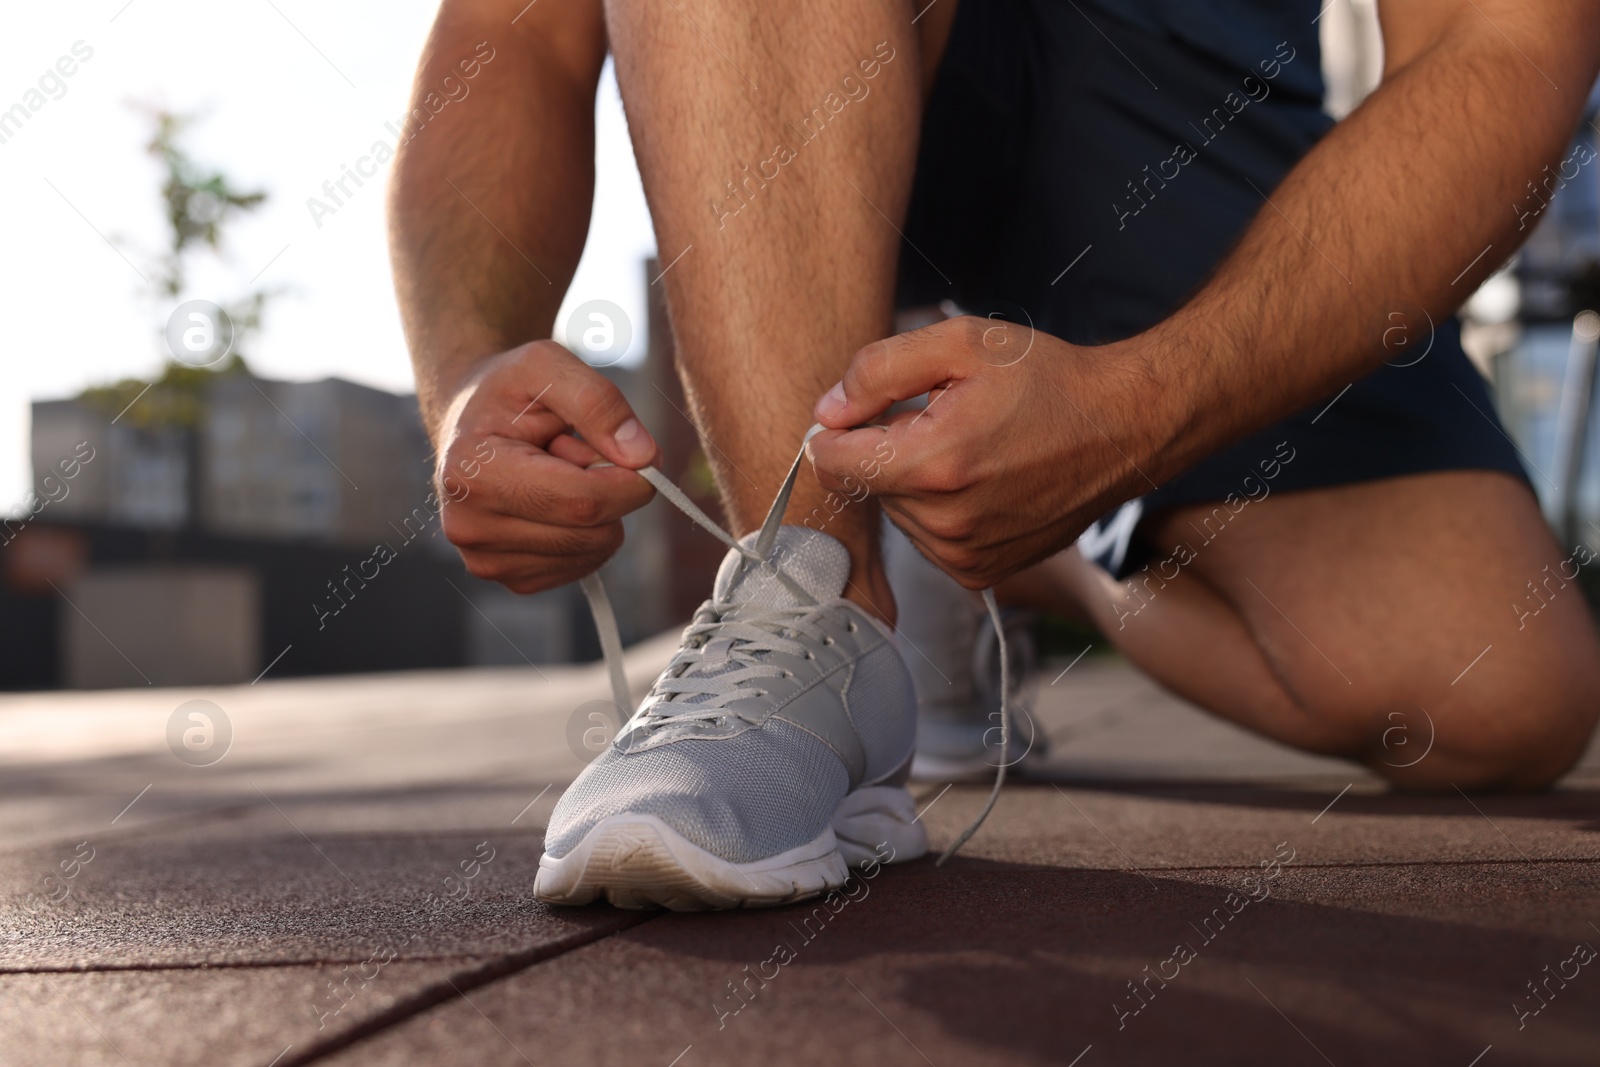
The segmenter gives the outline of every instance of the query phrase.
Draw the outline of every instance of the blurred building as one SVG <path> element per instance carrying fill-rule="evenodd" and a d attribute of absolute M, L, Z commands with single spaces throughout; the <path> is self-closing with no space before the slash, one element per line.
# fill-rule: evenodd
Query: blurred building
<path fill-rule="evenodd" d="M 267 668 L 276 676 L 445 667 L 539 664 L 595 659 L 600 647 L 576 584 L 527 597 L 469 576 L 441 532 L 431 493 L 432 455 L 413 398 L 338 380 L 274 382 L 237 370 L 157 383 L 124 411 L 97 394 L 33 404 L 32 454 L 35 491 L 20 511 L 0 521 L 0 680 L 2 689 L 249 682 Z M 682 623 L 709 588 L 721 547 L 659 500 L 625 519 L 626 545 L 603 569 L 627 643 Z M 660 304 L 652 309 L 650 356 L 643 368 L 604 367 L 664 446 L 666 468 L 710 509 L 717 506 L 672 364 L 671 337 Z"/>
<path fill-rule="evenodd" d="M 1482 289 L 1464 311 L 1469 320 L 1501 331 L 1492 366 L 1501 413 L 1521 450 L 1546 513 L 1565 541 L 1586 540 L 1591 547 L 1600 548 L 1600 420 L 1591 416 L 1594 398 L 1594 337 L 1584 313 L 1600 311 L 1600 156 L 1595 122 L 1600 112 L 1600 91 L 1592 93 L 1569 150 L 1559 162 L 1528 183 L 1525 199 L 1514 208 L 1534 229 L 1514 263 Z"/>
<path fill-rule="evenodd" d="M 235 368 L 223 373 L 171 372 L 119 412 L 108 406 L 104 390 L 33 405 L 32 452 L 35 490 L 27 514 L 4 524 L 5 597 L 0 602 L 0 630 L 12 631 L 33 654 L 7 661 L 0 684 L 9 687 L 207 684 L 250 681 L 270 664 L 280 675 L 458 665 L 469 661 L 464 572 L 438 534 L 437 516 L 428 503 L 431 457 L 413 399 L 335 379 L 304 383 L 268 381 Z M 372 554 L 386 544 L 395 558 L 377 567 Z"/>
<path fill-rule="evenodd" d="M 355 547 L 394 535 L 389 525 L 419 505 L 428 493 L 432 451 L 419 421 L 415 400 L 334 378 L 315 382 L 279 382 L 231 373 L 207 382 L 196 426 L 108 420 L 104 406 L 84 398 L 37 402 L 32 405 L 32 450 L 35 485 L 56 474 L 60 460 L 86 444 L 96 457 L 72 482 L 69 494 L 51 506 L 50 518 L 124 525 L 144 529 L 196 528 L 219 535 L 294 538 Z"/>
<path fill-rule="evenodd" d="M 338 379 L 301 383 L 231 377 L 218 379 L 211 391 L 202 431 L 198 509 L 201 527 L 218 533 L 310 538 L 334 544 L 368 546 L 396 535 L 391 525 L 422 503 L 429 489 L 432 449 L 420 422 L 414 396 L 398 396 Z"/>

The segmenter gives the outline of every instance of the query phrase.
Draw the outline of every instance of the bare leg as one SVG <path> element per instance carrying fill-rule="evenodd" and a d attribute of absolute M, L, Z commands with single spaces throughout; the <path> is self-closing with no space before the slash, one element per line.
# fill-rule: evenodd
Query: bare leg
<path fill-rule="evenodd" d="M 656 230 L 681 368 L 694 415 L 736 534 L 757 527 L 801 442 L 817 398 L 840 377 L 856 349 L 891 332 L 893 290 L 901 220 L 911 188 L 921 104 L 922 54 L 909 3 L 857 4 L 835 0 L 756 6 L 745 0 L 677 0 L 664 4 L 609 0 L 607 17 L 620 85 Z M 878 556 L 876 507 L 852 503 L 826 525 L 852 552 L 851 599 L 892 622 L 894 605 Z M 823 503 L 824 493 L 804 467 L 786 521 L 799 522 Z"/>
<path fill-rule="evenodd" d="M 1230 720 L 1297 747 L 1359 759 L 1397 784 L 1429 788 L 1481 785 L 1537 787 L 1555 779 L 1579 757 L 1600 713 L 1600 648 L 1580 590 L 1559 576 L 1570 553 L 1555 546 L 1527 489 L 1502 475 L 1454 471 L 1270 497 L 1220 523 L 1209 508 L 1178 509 L 1154 521 L 1154 539 L 1167 553 L 1186 542 L 1196 553 L 1187 566 L 1156 568 L 1118 583 L 1071 551 L 1043 564 L 1055 589 L 1065 588 L 1127 657 L 1175 692 Z M 1431 753 L 1413 763 L 1433 737 Z"/>

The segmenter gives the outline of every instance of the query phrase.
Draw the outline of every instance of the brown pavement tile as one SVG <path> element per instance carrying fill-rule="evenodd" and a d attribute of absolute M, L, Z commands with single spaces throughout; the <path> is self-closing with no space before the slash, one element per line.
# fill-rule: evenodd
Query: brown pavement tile
<path fill-rule="evenodd" d="M 1592 1063 L 1600 1041 L 1600 962 L 1585 968 L 1520 1030 L 1512 1004 L 1533 1004 L 1522 984 L 1570 957 L 1577 941 L 1600 942 L 1580 916 L 1600 913 L 1600 864 L 1562 865 L 1555 885 L 1530 865 L 1338 869 L 1284 867 L 1276 881 L 1249 887 L 1264 899 L 1228 898 L 1244 872 L 1019 871 L 972 859 L 943 871 L 926 862 L 884 872 L 852 891 L 856 900 L 748 913 L 665 916 L 519 973 L 356 1045 L 328 1061 L 342 1066 L 440 1062 L 454 1050 L 471 1048 L 474 1063 L 623 1063 L 696 1065 L 757 1063 L 932 1064 L 1050 1063 L 1123 1064 L 1399 1063 L 1464 1067 L 1491 1044 L 1498 1063 Z M 1163 973 L 1137 999 L 1128 984 L 1146 979 L 1145 967 Z M 1171 963 L 1177 943 L 1188 943 L 1193 958 Z"/>
<path fill-rule="evenodd" d="M 176 694 L 73 694 L 0 699 L 0 1033 L 26 1036 L 0 1048 L 0 1063 L 95 1063 L 110 1047 L 55 992 L 62 991 L 136 1062 L 266 1062 L 293 1041 L 281 1067 L 297 1063 L 672 1063 L 774 1062 L 1003 1063 L 1091 1063 L 1324 1063 L 1467 1063 L 1492 1042 L 1483 1064 L 1594 1062 L 1600 972 L 1588 967 L 1519 1033 L 1511 1006 L 1525 982 L 1567 959 L 1590 918 L 1599 923 L 1600 760 L 1591 757 L 1559 790 L 1538 797 L 1400 797 L 1350 765 L 1295 754 L 1193 710 L 1115 662 L 1087 660 L 1039 692 L 1039 718 L 1055 742 L 1046 781 L 1013 781 L 988 824 L 950 866 L 886 870 L 813 941 L 783 931 L 813 909 L 689 917 L 543 907 L 529 895 L 545 820 L 561 787 L 581 766 L 563 736 L 573 702 L 604 685 L 595 669 L 574 670 L 541 689 L 522 671 L 278 683 L 228 695 L 239 729 L 235 750 L 215 768 L 176 767 L 159 729 Z M 1209 914 L 1279 841 L 1296 853 L 1268 900 L 1249 905 L 1215 935 L 1145 1009 L 1118 1030 L 1117 998 Z M 396 954 L 372 989 L 319 1033 L 303 992 L 389 949 Z M 720 1028 L 713 999 L 771 955 L 780 936 L 800 946 L 795 960 Z M 925 816 L 935 842 L 948 841 L 977 811 L 987 787 L 962 785 L 941 796 Z M 60 903 L 40 903 L 41 889 L 86 839 L 95 850 Z M 496 852 L 460 900 L 447 881 L 485 840 Z M 188 1060 L 186 1034 L 211 1055 Z M 943 786 L 918 786 L 925 805 Z"/>
<path fill-rule="evenodd" d="M 1008 863 L 1107 868 L 1163 868 L 1248 863 L 1280 841 L 1291 841 L 1307 863 L 1349 863 L 1600 858 L 1600 788 L 1566 785 L 1544 794 L 1487 796 L 1393 794 L 1367 781 L 1340 795 L 1349 779 L 1317 785 L 1304 779 L 1275 784 L 1063 779 L 1054 781 L 1010 780 L 985 826 L 964 849 L 965 854 Z M 989 790 L 985 786 L 963 783 L 940 795 L 943 786 L 925 783 L 916 788 L 932 840 L 938 845 L 951 840 L 976 817 Z"/>
<path fill-rule="evenodd" d="M 258 810 L 80 844 L 8 852 L 0 872 L 0 970 L 359 961 L 386 947 L 403 959 L 508 954 L 590 930 L 615 919 L 596 912 L 553 911 L 530 898 L 542 837 L 540 826 L 460 832 L 331 833 L 314 829 L 303 835 L 277 810 L 271 819 Z"/>
<path fill-rule="evenodd" d="M 264 1067 L 282 1054 L 285 1060 L 316 1045 L 345 1037 L 450 975 L 448 963 L 392 963 L 353 966 L 354 978 L 340 966 L 274 967 L 0 975 L 0 1033 L 6 1035 L 0 1061 L 18 1067 L 72 1064 L 76 1067 L 125 1067 L 129 1064 Z"/>
<path fill-rule="evenodd" d="M 359 788 L 426 781 L 457 783 L 507 771 L 568 778 L 578 769 L 563 739 L 567 720 L 579 703 L 610 695 L 603 666 L 591 664 L 559 667 L 411 672 L 266 681 L 239 686 L 0 694 L 0 782 L 50 780 L 94 790 L 100 779 L 81 771 L 126 766 L 137 787 L 151 779 L 150 770 L 185 771 L 167 749 L 167 722 L 180 705 L 195 698 L 211 701 L 227 716 L 233 732 L 232 748 L 218 768 L 243 764 L 281 788 L 340 783 Z M 640 694 L 676 647 L 675 635 L 662 635 L 628 649 L 626 674 Z M 188 784 L 200 790 L 216 776 L 190 775 Z"/>
<path fill-rule="evenodd" d="M 164 819 L 97 839 L 89 846 L 58 845 L 9 850 L 0 864 L 0 1035 L 0 1064 L 86 1063 L 267 1064 L 290 1046 L 279 1067 L 288 1067 L 547 956 L 563 952 L 640 920 L 641 916 L 601 910 L 554 911 L 530 899 L 543 830 L 536 808 L 513 828 L 511 801 L 528 806 L 521 789 L 464 797 L 363 798 L 383 814 L 300 797 L 204 817 Z M 445 824 L 492 809 L 487 830 L 438 829 Z M 431 829 L 418 816 L 423 806 L 435 810 Z"/>
<path fill-rule="evenodd" d="M 335 830 L 458 829 L 515 825 L 525 828 L 542 824 L 565 785 L 584 764 L 561 744 L 564 761 L 553 752 L 544 760 L 551 775 L 536 779 L 526 765 L 493 773 L 486 769 L 445 783 L 426 777 L 386 782 L 350 781 L 333 772 L 289 782 L 274 765 L 228 760 L 214 767 L 194 768 L 178 766 L 170 755 L 108 757 L 0 772 L 0 851 L 115 835 L 198 816 L 255 811 L 268 822 L 284 823 L 265 798 L 291 812 L 297 825 Z M 407 764 L 415 769 L 419 762 L 414 752 Z"/>
<path fill-rule="evenodd" d="M 460 1000 L 485 984 L 547 956 L 564 952 L 637 922 L 642 917 L 617 915 L 552 941 L 493 958 L 462 956 L 414 962 L 391 958 L 389 950 L 376 951 L 362 961 L 294 966 L 254 965 L 0 974 L 0 1062 L 10 1065 L 99 1064 L 242 1065 L 290 1067 L 319 1060 L 343 1046 L 449 1000 Z"/>

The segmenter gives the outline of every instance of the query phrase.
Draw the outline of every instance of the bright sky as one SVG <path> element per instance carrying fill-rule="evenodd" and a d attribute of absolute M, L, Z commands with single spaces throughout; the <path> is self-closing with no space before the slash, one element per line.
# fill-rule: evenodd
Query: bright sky
<path fill-rule="evenodd" d="M 29 401 L 70 395 L 85 386 L 155 371 L 163 359 L 159 332 L 170 309 L 150 303 L 136 268 L 147 273 L 164 240 L 157 164 L 142 151 L 150 126 L 130 101 L 206 115 L 185 142 L 196 160 L 225 170 L 239 187 L 268 190 L 270 201 L 232 229 L 223 264 L 194 278 L 222 304 L 258 286 L 282 289 L 251 352 L 252 367 L 266 377 L 306 380 L 334 375 L 395 391 L 413 387 L 390 280 L 382 221 L 388 166 L 317 228 L 305 202 L 379 140 L 394 144 L 383 125 L 404 115 L 415 63 L 438 0 L 228 0 L 90 0 L 76 3 L 14 5 L 0 40 L 0 113 L 20 102 L 78 41 L 93 54 L 0 149 L 0 201 L 7 205 L 4 252 L 0 257 L 0 312 L 7 359 L 0 391 L 0 513 L 15 507 L 28 491 Z M 644 351 L 644 284 L 640 262 L 655 245 L 610 68 L 598 102 L 598 182 L 590 242 L 562 313 L 588 299 L 607 299 L 623 307 L 635 326 L 630 361 Z"/>

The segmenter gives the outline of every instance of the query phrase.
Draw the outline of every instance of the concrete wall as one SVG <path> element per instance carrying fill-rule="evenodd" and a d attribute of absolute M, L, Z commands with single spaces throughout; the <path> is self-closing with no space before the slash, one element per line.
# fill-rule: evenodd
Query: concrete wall
<path fill-rule="evenodd" d="M 67 609 L 59 613 L 64 682 L 70 688 L 220 684 L 250 682 L 260 670 L 260 584 L 253 570 L 235 567 L 150 565 L 90 570 L 66 591 Z"/>

